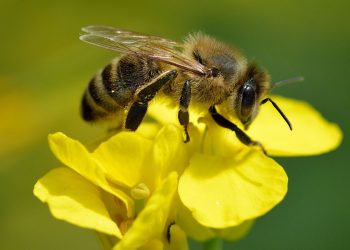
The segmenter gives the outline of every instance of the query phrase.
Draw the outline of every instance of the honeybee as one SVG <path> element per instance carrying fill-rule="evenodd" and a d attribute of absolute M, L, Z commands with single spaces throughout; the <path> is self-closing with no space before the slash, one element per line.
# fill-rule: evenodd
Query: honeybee
<path fill-rule="evenodd" d="M 179 123 L 184 127 L 185 143 L 191 139 L 187 129 L 189 122 L 189 105 L 196 105 L 209 112 L 213 119 L 218 125 L 233 131 L 241 142 L 247 145 L 259 145 L 266 154 L 266 152 L 260 143 L 251 139 L 245 132 L 218 112 L 216 106 L 220 105 L 238 119 L 243 125 L 246 130 L 259 112 L 259 105 L 270 101 L 292 130 L 291 124 L 287 118 L 274 102 L 267 95 L 276 84 L 271 84 L 269 74 L 245 58 L 239 50 L 202 33 L 193 34 L 188 36 L 182 44 L 168 39 L 105 26 L 87 26 L 81 30 L 87 33 L 80 36 L 81 40 L 94 45 L 121 53 L 121 57 L 114 60 L 94 76 L 83 95 L 82 104 L 82 116 L 84 120 L 92 122 L 107 119 L 111 117 L 121 117 L 125 129 L 134 131 L 138 128 L 146 113 L 150 101 L 158 94 L 163 94 L 169 97 L 179 105 L 178 117 Z"/>

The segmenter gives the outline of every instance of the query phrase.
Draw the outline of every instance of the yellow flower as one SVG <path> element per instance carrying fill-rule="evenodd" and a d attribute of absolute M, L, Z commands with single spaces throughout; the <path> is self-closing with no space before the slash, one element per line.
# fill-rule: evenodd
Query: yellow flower
<path fill-rule="evenodd" d="M 163 128 L 153 141 L 132 132 L 122 132 L 114 136 L 105 142 L 101 143 L 93 152 L 89 152 L 80 142 L 69 138 L 60 132 L 49 136 L 49 142 L 52 151 L 58 159 L 68 167 L 55 168 L 38 181 L 34 188 L 34 194 L 42 201 L 48 203 L 51 212 L 56 218 L 65 220 L 78 226 L 93 229 L 101 233 L 111 235 L 115 237 L 114 241 L 119 243 L 113 249 L 152 249 L 156 246 L 161 246 L 173 247 L 169 243 L 167 237 L 167 230 L 172 222 L 171 211 L 176 193 L 178 175 L 175 168 L 182 168 L 186 159 L 186 152 L 182 145 L 180 130 L 171 125 Z M 185 250 L 187 245 L 182 231 L 178 228 L 174 234 L 177 238 L 172 245 L 183 245 Z M 168 145 L 168 152 L 158 155 L 159 148 L 163 148 L 165 141 L 174 137 L 175 143 Z M 169 164 L 162 164 L 172 161 L 174 157 L 180 157 L 173 169 L 169 169 Z M 148 164 L 153 155 L 157 155 L 158 163 Z"/>
<path fill-rule="evenodd" d="M 218 126 L 209 118 L 191 112 L 192 125 L 188 126 L 191 140 L 187 145 L 183 143 L 183 132 L 176 119 L 178 110 L 155 104 L 150 107 L 149 113 L 157 122 L 143 124 L 136 133 L 121 132 L 102 143 L 91 153 L 80 143 L 67 137 L 61 133 L 50 135 L 49 140 L 53 153 L 66 167 L 54 169 L 36 183 L 34 193 L 39 199 L 48 204 L 53 215 L 59 219 L 115 237 L 117 243 L 113 249 L 187 249 L 186 235 L 200 241 L 205 241 L 215 237 L 231 240 L 237 240 L 245 235 L 252 226 L 254 219 L 265 214 L 283 199 L 287 191 L 288 178 L 282 167 L 272 159 L 263 154 L 259 148 L 248 147 L 239 142 L 233 132 Z M 336 148 L 339 144 L 342 136 L 338 127 L 325 121 L 314 109 L 305 103 L 275 96 L 276 102 L 280 105 L 293 123 L 294 131 L 290 132 L 281 119 L 268 105 L 263 106 L 259 115 L 252 125 L 248 133 L 252 138 L 261 142 L 271 156 L 293 156 L 319 154 Z"/>
<path fill-rule="evenodd" d="M 229 240 L 237 239 L 244 235 L 249 229 L 253 220 L 269 211 L 283 199 L 287 191 L 288 178 L 282 167 L 277 162 L 261 153 L 260 149 L 244 146 L 236 137 L 233 132 L 219 127 L 209 118 L 202 118 L 198 121 L 207 125 L 204 131 L 202 127 L 202 139 L 199 150 L 192 154 L 189 165 L 180 177 L 178 190 L 181 201 L 189 211 L 186 215 L 181 209 L 179 215 L 182 219 L 182 227 L 188 235 L 198 240 L 204 241 L 216 236 L 222 237 Z M 262 143 L 271 156 L 298 156 L 315 155 L 327 152 L 336 148 L 342 140 L 342 134 L 338 126 L 328 122 L 315 110 L 309 105 L 304 102 L 276 96 L 273 98 L 288 116 L 295 128 L 291 132 L 276 111 L 269 105 L 262 106 L 260 113 L 247 132 L 253 139 Z M 149 111 L 153 117 L 161 123 L 176 122 L 176 111 L 165 110 L 164 106 L 156 106 Z M 193 124 L 202 125 L 197 123 L 198 115 L 192 118 Z M 220 230 L 206 230 L 202 227 L 215 228 Z M 196 220 L 192 220 L 188 213 Z"/>

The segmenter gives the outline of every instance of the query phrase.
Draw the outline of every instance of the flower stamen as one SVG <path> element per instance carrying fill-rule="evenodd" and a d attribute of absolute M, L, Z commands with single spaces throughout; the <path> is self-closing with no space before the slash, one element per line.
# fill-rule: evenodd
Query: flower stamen
<path fill-rule="evenodd" d="M 148 187 L 144 183 L 140 183 L 131 189 L 130 193 L 131 197 L 135 199 L 136 200 L 140 200 L 148 198 L 150 195 L 150 191 Z"/>

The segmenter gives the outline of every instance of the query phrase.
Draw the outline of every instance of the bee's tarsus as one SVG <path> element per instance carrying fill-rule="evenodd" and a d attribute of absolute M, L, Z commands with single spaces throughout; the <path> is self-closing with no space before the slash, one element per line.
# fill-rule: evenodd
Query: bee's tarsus
<path fill-rule="evenodd" d="M 191 82 L 188 80 L 186 80 L 182 88 L 182 90 L 179 103 L 180 108 L 178 114 L 178 118 L 179 122 L 184 128 L 185 135 L 185 139 L 184 142 L 187 143 L 190 141 L 190 138 L 187 127 L 188 127 L 189 121 L 189 114 L 188 109 L 191 97 Z"/>
<path fill-rule="evenodd" d="M 187 129 L 187 125 L 184 129 L 185 133 L 185 138 L 184 143 L 186 143 L 190 142 L 190 137 Z"/>
<path fill-rule="evenodd" d="M 260 142 L 256 141 L 254 141 L 242 130 L 236 125 L 227 119 L 217 112 L 217 111 L 214 105 L 209 108 L 209 112 L 216 123 L 220 126 L 232 130 L 230 131 L 234 131 L 238 139 L 244 144 L 248 146 L 255 146 L 255 145 L 260 147 L 265 155 L 267 155 L 266 151 Z"/>
<path fill-rule="evenodd" d="M 252 140 L 251 145 L 255 146 L 259 146 L 263 153 L 267 156 L 269 156 L 263 145 L 259 142 L 257 141 L 253 141 Z"/>

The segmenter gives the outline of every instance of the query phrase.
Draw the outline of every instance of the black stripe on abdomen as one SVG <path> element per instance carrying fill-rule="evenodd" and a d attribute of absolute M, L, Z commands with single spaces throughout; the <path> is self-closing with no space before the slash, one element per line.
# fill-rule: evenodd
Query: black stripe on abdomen
<path fill-rule="evenodd" d="M 101 83 L 107 95 L 116 102 L 119 106 L 124 107 L 128 105 L 133 96 L 134 90 L 124 84 L 117 69 L 118 67 L 118 63 L 119 62 L 115 61 L 108 65 L 107 65 L 101 73 Z"/>
<path fill-rule="evenodd" d="M 83 96 L 81 107 L 81 112 L 82 118 L 86 121 L 95 121 L 103 118 L 109 115 L 108 114 L 108 113 L 101 110 L 93 102 L 93 100 L 87 91 L 86 91 Z"/>
<path fill-rule="evenodd" d="M 90 82 L 88 87 L 88 91 L 95 104 L 102 108 L 103 109 L 108 112 L 114 112 L 119 108 L 120 108 L 118 104 L 111 98 L 104 86 L 102 78 L 100 74 L 97 74 Z"/>

